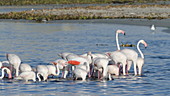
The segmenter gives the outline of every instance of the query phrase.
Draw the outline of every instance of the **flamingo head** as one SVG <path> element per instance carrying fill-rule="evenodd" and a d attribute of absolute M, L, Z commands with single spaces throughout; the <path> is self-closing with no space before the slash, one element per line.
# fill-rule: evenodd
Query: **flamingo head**
<path fill-rule="evenodd" d="M 80 62 L 75 60 L 72 60 L 68 61 L 68 64 L 75 65 L 79 65 L 80 63 Z"/>
<path fill-rule="evenodd" d="M 10 69 L 6 67 L 2 67 L 2 68 L 6 68 L 6 73 L 8 74 L 8 78 L 11 79 L 12 78 L 12 74 Z"/>
<path fill-rule="evenodd" d="M 123 33 L 121 34 L 125 35 L 125 31 L 119 29 L 115 32 L 119 33 Z"/>
<path fill-rule="evenodd" d="M 148 44 L 143 40 L 140 40 L 141 43 L 144 44 L 145 48 L 147 48 Z"/>

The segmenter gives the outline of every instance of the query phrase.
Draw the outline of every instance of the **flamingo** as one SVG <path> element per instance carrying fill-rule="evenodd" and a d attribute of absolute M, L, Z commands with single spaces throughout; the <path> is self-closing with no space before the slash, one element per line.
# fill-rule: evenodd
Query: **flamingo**
<path fill-rule="evenodd" d="M 73 54 L 74 53 L 65 52 L 63 53 L 59 53 L 58 56 L 60 56 L 62 59 L 67 60 L 66 58 L 69 54 Z"/>
<path fill-rule="evenodd" d="M 87 69 L 88 71 L 88 66 L 87 62 L 83 62 L 85 63 L 83 64 L 78 67 L 75 67 L 77 68 L 73 71 L 73 75 L 75 78 L 76 81 L 78 78 L 82 78 L 83 81 L 87 80 L 86 79 L 86 77 L 88 73 Z"/>
<path fill-rule="evenodd" d="M 32 71 L 32 69 L 30 65 L 28 64 L 21 64 L 19 68 L 21 72 L 30 71 Z"/>
<path fill-rule="evenodd" d="M 143 40 L 139 40 L 137 44 L 137 48 L 139 53 L 140 53 L 141 57 L 138 57 L 137 62 L 138 71 L 138 75 L 141 75 L 142 73 L 142 68 L 144 64 L 144 55 L 140 49 L 139 46 L 140 43 L 144 44 L 145 48 L 147 47 L 147 43 Z"/>
<path fill-rule="evenodd" d="M 141 61 L 141 63 L 145 63 L 143 62 L 140 60 L 138 60 L 138 53 L 135 51 L 131 49 L 124 49 L 120 51 L 122 52 L 127 56 L 128 60 L 128 61 L 132 61 L 134 65 L 134 74 L 137 75 L 137 69 L 136 66 L 137 68 L 137 62 L 140 62 Z M 146 42 L 144 40 L 140 40 L 137 45 L 137 48 L 141 55 L 141 52 L 139 48 L 139 44 L 142 43 L 146 46 L 147 46 Z M 129 68 L 130 70 L 131 62 L 128 63 Z M 141 69 L 142 65 L 138 65 L 139 66 L 140 66 L 139 70 L 140 69 L 139 71 L 141 71 Z M 143 56 L 142 55 L 142 57 L 143 57 Z M 140 73 L 141 75 L 141 72 Z"/>
<path fill-rule="evenodd" d="M 39 65 L 36 67 L 38 80 L 41 81 L 40 75 L 41 76 L 43 77 L 43 81 L 47 80 L 48 76 L 48 70 L 47 66 L 43 65 Z"/>
<path fill-rule="evenodd" d="M 62 70 L 62 77 L 65 78 L 66 78 L 66 77 L 68 73 L 68 66 L 69 68 L 67 61 L 63 59 L 58 59 L 53 62 L 50 63 L 54 65 L 55 65 L 57 69 L 57 75 L 61 74 L 60 73 L 60 70 Z"/>
<path fill-rule="evenodd" d="M 109 80 L 112 80 L 111 75 L 114 75 L 119 76 L 119 67 L 115 64 L 113 65 L 108 65 L 108 70 Z"/>
<path fill-rule="evenodd" d="M 126 75 L 126 71 L 127 59 L 126 55 L 121 52 L 120 49 L 118 38 L 118 34 L 122 33 L 123 34 L 125 35 L 125 31 L 121 30 L 117 30 L 116 33 L 116 39 L 117 51 L 111 52 L 106 52 L 106 56 L 107 54 L 117 65 L 119 63 L 123 65 L 123 75 Z"/>
<path fill-rule="evenodd" d="M 100 75 L 99 73 L 98 75 L 98 79 L 103 79 L 106 78 L 108 69 L 107 70 L 108 66 L 109 60 L 105 58 L 97 58 L 93 61 L 94 69 L 94 70 L 98 70 L 100 73 L 101 71 L 102 77 L 100 78 L 99 74 Z"/>
<path fill-rule="evenodd" d="M 35 83 L 36 79 L 36 75 L 35 72 L 31 71 L 24 71 L 20 74 L 18 74 L 20 75 L 14 78 L 15 79 L 22 79 L 26 81 L 27 83 L 28 81 L 29 80 L 33 80 Z"/>
<path fill-rule="evenodd" d="M 48 69 L 48 75 L 58 76 L 59 74 L 59 68 L 53 65 L 46 65 Z M 57 70 L 57 74 L 56 72 Z"/>
<path fill-rule="evenodd" d="M 16 71 L 15 74 L 17 77 L 19 74 L 19 67 L 21 63 L 21 59 L 19 58 L 20 57 L 15 54 L 6 54 L 7 59 L 11 65 L 11 69 L 12 69 L 12 65 Z"/>
<path fill-rule="evenodd" d="M 3 67 L 1 73 L 2 71 L 2 74 L 0 78 L 0 79 L 4 78 L 5 74 L 5 70 L 7 72 L 9 80 L 10 79 L 12 78 L 11 70 L 10 72 L 9 68 L 5 67 Z"/>

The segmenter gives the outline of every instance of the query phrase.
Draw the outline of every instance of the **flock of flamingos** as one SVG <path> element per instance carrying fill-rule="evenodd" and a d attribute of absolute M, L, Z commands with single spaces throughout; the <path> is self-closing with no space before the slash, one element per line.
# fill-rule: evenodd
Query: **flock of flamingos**
<path fill-rule="evenodd" d="M 126 48 L 121 50 L 120 49 L 119 41 L 118 40 L 118 35 L 120 34 L 124 34 L 125 36 L 125 31 L 121 30 L 117 30 L 116 33 L 116 41 L 117 49 L 118 50 L 109 52 L 101 53 L 96 53 L 92 54 L 92 52 L 84 53 L 86 54 L 79 55 L 72 53 L 68 53 L 68 52 L 57 54 L 62 58 L 56 60 L 52 62 L 51 61 L 49 65 L 37 65 L 36 68 L 33 68 L 28 64 L 21 63 L 21 59 L 15 54 L 6 54 L 7 61 L 4 61 L 0 62 L 1 74 L 1 75 L 0 79 L 7 78 L 12 79 L 12 78 L 17 80 L 20 79 L 27 81 L 47 81 L 50 75 L 57 76 L 59 76 L 60 72 L 62 74 L 62 78 L 67 78 L 70 73 L 73 79 L 74 80 L 81 80 L 85 81 L 87 78 L 90 79 L 105 80 L 110 79 L 108 80 L 113 80 L 113 75 L 119 76 L 124 75 L 128 75 L 128 71 L 130 70 L 132 63 L 134 67 L 134 75 L 141 75 L 142 73 L 142 68 L 144 64 L 144 56 L 142 52 L 139 47 L 140 44 L 143 44 L 145 48 L 146 46 L 147 48 L 147 43 L 143 40 L 139 40 L 136 47 L 137 47 L 138 53 L 134 50 Z M 5 66 L 4 67 L 4 63 L 8 63 L 9 67 Z M 140 56 L 137 56 L 139 52 Z"/>

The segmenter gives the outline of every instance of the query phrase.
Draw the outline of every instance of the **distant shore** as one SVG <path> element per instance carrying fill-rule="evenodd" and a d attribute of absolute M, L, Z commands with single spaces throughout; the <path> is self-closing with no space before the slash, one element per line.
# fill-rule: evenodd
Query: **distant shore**
<path fill-rule="evenodd" d="M 23 20 L 39 22 L 47 22 L 52 23 L 57 21 L 58 22 L 68 22 L 89 23 L 106 23 L 125 24 L 129 24 L 138 25 L 149 26 L 153 24 L 157 26 L 164 27 L 170 27 L 170 5 L 113 5 L 109 5 L 105 6 L 91 6 L 79 7 L 59 8 L 44 9 L 36 10 L 33 9 L 31 10 L 19 12 L 13 12 L 1 13 L 0 16 L 0 21 L 4 21 L 6 20 L 8 21 L 13 20 L 15 23 L 15 20 Z"/>
<path fill-rule="evenodd" d="M 106 5 L 108 6 L 96 6 L 78 7 L 60 8 L 47 9 L 35 10 L 34 9 L 26 11 L 18 12 L 1 13 L 0 15 L 0 19 L 18 19 L 35 20 L 40 22 L 43 21 L 62 20 L 79 20 L 98 19 L 139 19 L 146 19 L 150 20 L 153 19 L 157 19 L 161 20 L 162 19 L 166 19 L 170 18 L 170 5 L 114 5 L 116 6 L 110 5 Z"/>

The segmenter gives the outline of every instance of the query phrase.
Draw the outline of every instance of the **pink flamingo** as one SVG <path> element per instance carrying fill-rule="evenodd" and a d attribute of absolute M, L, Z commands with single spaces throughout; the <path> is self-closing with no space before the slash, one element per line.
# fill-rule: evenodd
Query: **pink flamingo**
<path fill-rule="evenodd" d="M 105 53 L 109 56 L 110 56 L 110 57 L 115 63 L 116 64 L 120 63 L 121 64 L 123 65 L 123 75 L 126 75 L 126 71 L 127 59 L 126 55 L 121 52 L 120 49 L 118 38 L 118 34 L 121 33 L 125 35 L 125 32 L 122 30 L 117 30 L 116 33 L 116 39 L 117 51 Z"/>
<path fill-rule="evenodd" d="M 19 74 L 19 67 L 21 63 L 21 59 L 19 58 L 20 57 L 14 54 L 6 54 L 7 59 L 11 65 L 11 70 L 13 65 L 13 67 L 14 67 L 16 71 L 15 74 L 17 77 Z"/>
<path fill-rule="evenodd" d="M 11 77 L 12 79 L 12 75 L 10 70 L 6 67 L 2 67 L 2 72 L 1 70 L 2 74 L 0 78 L 0 79 L 4 78 L 5 74 L 5 70 L 7 72 L 9 80 Z"/>
<path fill-rule="evenodd" d="M 142 73 L 142 68 L 144 64 L 144 55 L 140 49 L 139 46 L 140 43 L 144 44 L 145 48 L 147 47 L 147 43 L 143 40 L 139 40 L 137 44 L 137 48 L 141 56 L 142 57 L 138 57 L 137 62 L 138 71 L 138 75 L 141 75 Z"/>

